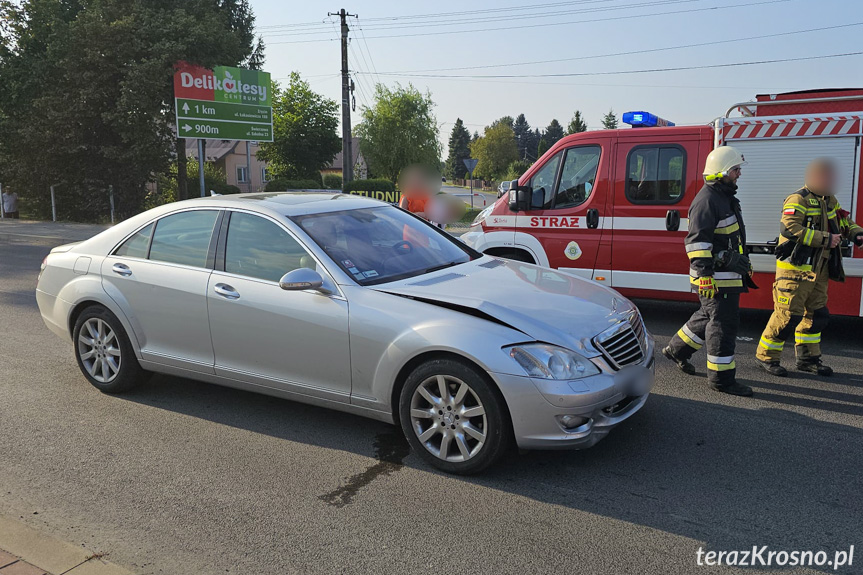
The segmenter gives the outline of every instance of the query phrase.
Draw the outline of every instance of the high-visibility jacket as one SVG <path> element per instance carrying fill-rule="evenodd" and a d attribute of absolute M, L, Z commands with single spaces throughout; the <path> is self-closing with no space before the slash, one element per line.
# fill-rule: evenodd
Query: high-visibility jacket
<path fill-rule="evenodd" d="M 841 250 L 829 248 L 831 234 L 839 234 L 846 239 L 852 240 L 863 231 L 840 206 L 835 196 L 825 196 L 817 194 L 804 187 L 786 198 L 783 208 L 777 252 L 786 255 L 777 260 L 777 275 L 799 272 L 808 273 L 820 270 L 824 259 L 830 259 L 830 277 L 839 281 L 845 280 L 841 264 Z M 793 250 L 786 246 L 790 241 L 795 243 Z"/>
<path fill-rule="evenodd" d="M 716 259 L 720 252 L 727 251 L 746 254 L 745 228 L 741 212 L 739 201 L 736 197 L 737 185 L 718 182 L 706 184 L 698 193 L 691 204 L 688 217 L 689 227 L 685 241 L 685 245 L 690 264 L 690 276 L 692 291 L 698 291 L 698 278 L 712 275 L 719 293 L 740 293 L 748 291 L 743 278 L 739 273 L 717 268 Z"/>

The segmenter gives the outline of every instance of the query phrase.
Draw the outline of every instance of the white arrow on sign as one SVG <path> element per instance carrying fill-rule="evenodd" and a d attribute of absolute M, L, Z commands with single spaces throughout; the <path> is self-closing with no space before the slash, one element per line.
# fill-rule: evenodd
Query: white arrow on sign
<path fill-rule="evenodd" d="M 193 128 L 187 124 L 185 125 L 183 125 L 182 128 L 187 133 Z"/>
<path fill-rule="evenodd" d="M 188 105 L 188 103 L 184 103 L 183 110 L 186 113 L 188 113 L 190 109 Z"/>

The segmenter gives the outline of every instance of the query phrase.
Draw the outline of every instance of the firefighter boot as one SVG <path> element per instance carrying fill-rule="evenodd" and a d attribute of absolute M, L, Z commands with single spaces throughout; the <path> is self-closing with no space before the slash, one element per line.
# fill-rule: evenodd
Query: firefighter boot
<path fill-rule="evenodd" d="M 679 369 L 683 372 L 690 375 L 696 375 L 696 370 L 692 363 L 686 359 L 678 358 L 670 347 L 663 348 L 662 353 L 666 358 L 676 363 Z"/>
<path fill-rule="evenodd" d="M 785 368 L 780 365 L 779 361 L 767 361 L 757 360 L 758 365 L 767 372 L 775 376 L 782 377 L 786 377 L 788 372 Z"/>
<path fill-rule="evenodd" d="M 753 396 L 753 391 L 751 387 L 742 384 L 733 379 L 731 382 L 723 384 L 715 383 L 711 383 L 710 385 L 714 390 L 732 395 L 748 397 Z"/>
<path fill-rule="evenodd" d="M 819 355 L 816 357 L 812 357 L 805 359 L 798 359 L 796 366 L 797 370 L 812 373 L 823 376 L 831 376 L 833 373 L 833 369 L 823 364 Z"/>

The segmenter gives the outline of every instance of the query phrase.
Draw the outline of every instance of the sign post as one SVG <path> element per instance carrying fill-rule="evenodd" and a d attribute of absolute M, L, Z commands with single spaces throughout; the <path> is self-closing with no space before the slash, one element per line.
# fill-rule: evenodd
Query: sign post
<path fill-rule="evenodd" d="M 473 172 L 475 168 L 478 163 L 478 159 L 468 158 L 463 160 L 464 163 L 468 171 L 470 182 L 471 210 L 475 209 L 474 208 L 473 187 Z"/>
<path fill-rule="evenodd" d="M 205 196 L 202 144 L 202 139 L 238 140 L 247 142 L 254 141 L 273 142 L 271 86 L 270 74 L 266 72 L 220 66 L 215 67 L 211 70 L 179 61 L 175 68 L 174 82 L 177 136 L 181 138 L 197 138 L 201 196 Z M 247 174 L 251 181 L 251 166 L 247 166 Z"/>

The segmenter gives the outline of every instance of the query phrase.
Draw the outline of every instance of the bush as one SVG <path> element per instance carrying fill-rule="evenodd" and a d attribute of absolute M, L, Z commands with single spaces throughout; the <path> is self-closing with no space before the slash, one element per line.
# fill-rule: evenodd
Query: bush
<path fill-rule="evenodd" d="M 322 185 L 321 183 L 311 179 L 297 180 L 292 180 L 277 178 L 268 182 L 265 187 L 265 192 L 273 192 L 290 190 L 317 189 L 321 189 Z"/>
<path fill-rule="evenodd" d="M 354 180 L 346 184 L 343 189 L 344 192 L 362 191 L 373 192 L 395 192 L 395 186 L 391 181 L 384 179 L 367 179 L 365 180 Z"/>
<path fill-rule="evenodd" d="M 323 176 L 323 183 L 324 187 L 328 189 L 341 190 L 343 181 L 341 175 L 332 174 L 328 174 Z"/>

